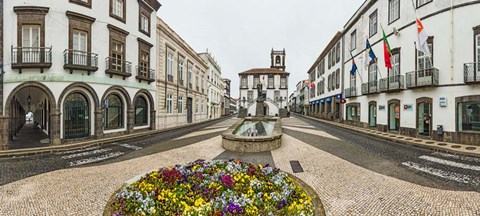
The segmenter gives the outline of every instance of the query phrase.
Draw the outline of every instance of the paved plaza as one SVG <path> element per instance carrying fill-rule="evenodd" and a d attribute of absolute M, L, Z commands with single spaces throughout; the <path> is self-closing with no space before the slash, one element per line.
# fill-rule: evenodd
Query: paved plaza
<path fill-rule="evenodd" d="M 157 168 L 187 163 L 199 159 L 239 159 L 253 163 L 267 163 L 297 176 L 315 189 L 325 207 L 327 215 L 480 215 L 480 159 L 430 151 L 374 139 L 347 131 L 333 128 L 319 122 L 302 118 L 282 119 L 284 132 L 281 148 L 269 152 L 252 154 L 242 154 L 224 151 L 221 145 L 221 133 L 239 119 L 231 118 L 176 137 L 162 140 L 158 139 L 157 144 L 141 146 L 142 142 L 116 143 L 114 149 L 110 146 L 63 153 L 55 156 L 63 159 L 64 168 L 24 178 L 20 177 L 3 182 L 0 188 L 0 215 L 101 215 L 109 197 L 127 180 Z M 304 172 L 294 174 L 289 163 L 294 160 L 300 162 Z M 10 159 L 1 159 L 0 166 L 4 166 Z"/>

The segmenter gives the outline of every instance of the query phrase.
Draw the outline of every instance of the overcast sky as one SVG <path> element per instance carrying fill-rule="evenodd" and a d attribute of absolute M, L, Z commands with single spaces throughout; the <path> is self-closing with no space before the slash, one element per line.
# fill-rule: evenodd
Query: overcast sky
<path fill-rule="evenodd" d="M 170 26 L 197 52 L 203 52 L 207 49 L 218 62 L 222 69 L 222 77 L 232 79 L 231 97 L 238 97 L 239 87 L 238 73 L 253 68 L 261 68 L 270 67 L 270 55 L 271 49 L 286 50 L 286 70 L 291 73 L 289 81 L 289 94 L 294 90 L 297 82 L 308 77 L 307 71 L 337 31 L 341 31 L 348 20 L 363 2 L 365 0 L 338 0 L 332 1 L 318 0 L 184 0 L 160 0 L 162 6 L 157 14 Z"/>

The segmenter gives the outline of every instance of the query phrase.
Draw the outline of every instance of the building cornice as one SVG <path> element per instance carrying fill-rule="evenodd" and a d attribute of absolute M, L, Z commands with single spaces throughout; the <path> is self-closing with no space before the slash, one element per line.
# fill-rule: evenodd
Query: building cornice
<path fill-rule="evenodd" d="M 157 29 L 164 33 L 184 50 L 195 60 L 204 68 L 208 68 L 208 65 L 187 43 L 177 34 L 161 19 L 157 17 L 158 22 L 159 21 L 157 25 Z"/>

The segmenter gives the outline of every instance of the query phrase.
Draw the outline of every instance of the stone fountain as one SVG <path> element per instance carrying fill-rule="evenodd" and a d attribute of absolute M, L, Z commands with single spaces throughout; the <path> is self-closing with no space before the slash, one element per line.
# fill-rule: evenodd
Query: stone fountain
<path fill-rule="evenodd" d="M 247 117 L 242 119 L 233 125 L 222 134 L 222 145 L 226 150 L 238 152 L 258 152 L 269 151 L 281 147 L 282 128 L 281 121 L 278 117 L 273 118 L 264 115 L 263 109 L 266 96 L 262 91 L 262 85 L 261 83 L 257 85 L 258 96 L 256 100 L 256 115 L 252 117 Z"/>

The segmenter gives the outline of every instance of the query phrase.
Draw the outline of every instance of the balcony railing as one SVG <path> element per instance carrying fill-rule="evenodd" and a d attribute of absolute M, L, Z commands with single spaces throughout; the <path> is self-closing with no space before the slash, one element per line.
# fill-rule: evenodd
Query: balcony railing
<path fill-rule="evenodd" d="M 476 62 L 472 63 L 465 63 L 464 66 L 464 82 L 467 83 L 476 83 L 480 82 L 480 62 Z"/>
<path fill-rule="evenodd" d="M 155 81 L 155 71 L 156 70 L 141 66 L 137 66 L 136 68 L 137 74 L 136 79 L 138 79 L 140 83 L 143 80 L 148 82 L 150 85 L 150 83 Z"/>
<path fill-rule="evenodd" d="M 357 89 L 356 87 L 353 87 L 345 89 L 345 98 L 347 98 L 356 97 L 357 95 Z"/>
<path fill-rule="evenodd" d="M 196 91 L 199 92 L 199 86 L 196 86 Z"/>
<path fill-rule="evenodd" d="M 192 89 L 193 88 L 193 84 L 191 83 L 188 84 L 189 89 Z"/>
<path fill-rule="evenodd" d="M 169 82 L 173 82 L 173 75 L 167 75 L 167 79 Z"/>
<path fill-rule="evenodd" d="M 184 80 L 181 79 L 177 82 L 179 82 L 179 85 L 183 86 L 184 84 Z"/>
<path fill-rule="evenodd" d="M 366 83 L 363 83 L 362 86 L 362 90 L 361 88 L 362 95 L 373 94 L 378 93 L 378 88 L 377 83 L 379 82 L 375 81 L 370 81 Z"/>
<path fill-rule="evenodd" d="M 110 79 L 114 75 L 118 75 L 123 77 L 123 79 L 124 79 L 131 76 L 132 68 L 132 64 L 131 62 L 111 57 L 108 57 L 104 60 L 106 60 L 106 69 L 105 73 L 110 74 Z"/>
<path fill-rule="evenodd" d="M 76 50 L 66 49 L 64 52 L 64 69 L 69 69 L 71 74 L 74 70 L 83 70 L 88 72 L 88 74 L 93 71 L 97 71 L 98 69 L 98 54 L 92 53 Z"/>
<path fill-rule="evenodd" d="M 11 49 L 12 69 L 20 69 L 20 74 L 24 68 L 40 68 L 42 73 L 44 68 L 50 68 L 52 64 L 52 47 L 13 47 L 12 45 Z"/>
<path fill-rule="evenodd" d="M 402 75 L 393 75 L 395 76 L 391 76 L 384 78 L 380 79 L 379 84 L 379 88 L 380 92 L 391 92 L 400 91 L 404 89 L 404 76 Z"/>
<path fill-rule="evenodd" d="M 435 68 L 430 68 L 428 69 L 420 70 L 406 73 L 406 87 L 409 88 L 425 87 L 430 86 L 438 86 L 439 84 L 439 70 Z"/>

